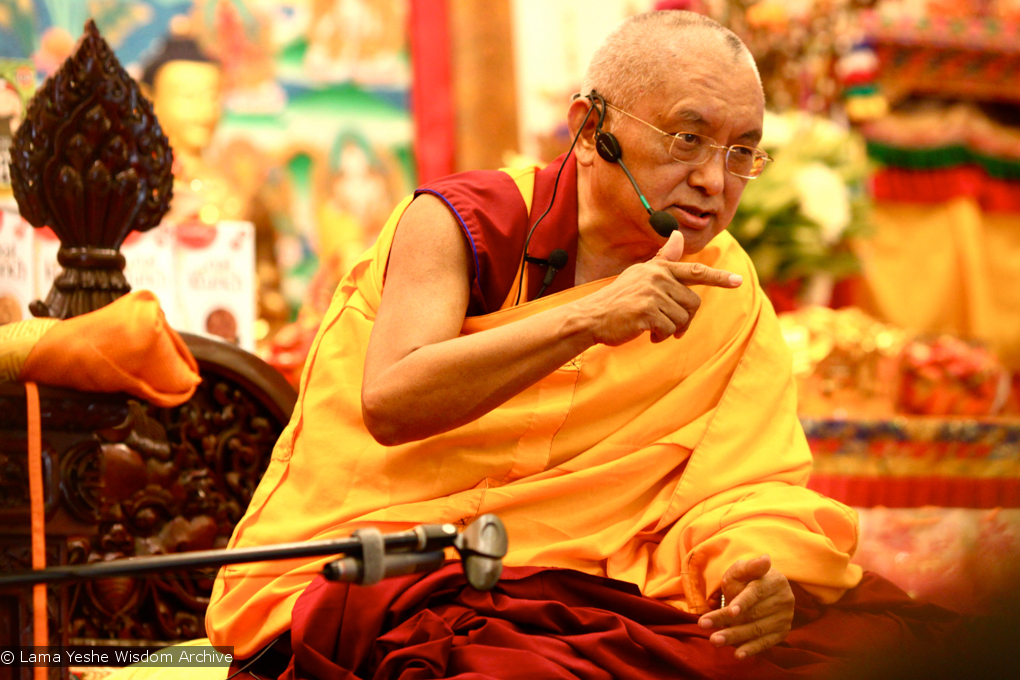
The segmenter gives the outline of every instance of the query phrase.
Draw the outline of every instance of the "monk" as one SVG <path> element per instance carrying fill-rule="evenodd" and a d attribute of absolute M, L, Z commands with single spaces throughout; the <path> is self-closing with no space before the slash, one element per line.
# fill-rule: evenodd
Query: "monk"
<path fill-rule="evenodd" d="M 746 184 L 763 171 L 768 158 L 759 148 L 765 100 L 754 61 L 737 36 L 711 20 L 685 11 L 660 11 L 628 18 L 598 49 L 566 117 L 577 145 L 545 169 L 464 173 L 428 184 L 398 206 L 376 243 L 341 282 L 308 357 L 294 415 L 230 544 L 237 547 L 345 536 L 362 526 L 398 531 L 420 523 L 467 523 L 484 512 L 500 516 L 511 538 L 502 581 L 490 594 L 466 588 L 458 565 L 365 588 L 315 578 L 327 558 L 228 566 L 219 573 L 207 615 L 208 637 L 245 660 L 270 650 L 282 660 L 287 678 L 364 677 L 779 677 L 816 670 L 837 653 L 846 631 L 874 618 L 860 587 L 862 571 L 850 562 L 859 535 L 854 511 L 805 488 L 812 459 L 798 420 L 790 357 L 748 256 L 726 232 Z M 595 144 L 604 132 L 614 134 L 639 195 L 620 162 L 602 157 Z M 666 237 L 651 227 L 644 203 L 673 217 L 678 227 Z M 906 628 L 902 617 L 868 629 L 894 645 Z M 542 264 L 557 248 L 568 255 L 557 272 Z M 842 598 L 839 617 L 827 611 Z"/>

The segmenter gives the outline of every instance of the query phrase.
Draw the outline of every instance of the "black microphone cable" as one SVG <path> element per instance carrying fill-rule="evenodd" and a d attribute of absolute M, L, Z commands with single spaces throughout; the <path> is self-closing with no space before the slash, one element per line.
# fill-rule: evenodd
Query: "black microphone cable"
<path fill-rule="evenodd" d="M 533 234 L 535 230 L 550 211 L 554 203 L 559 181 L 563 170 L 583 130 L 585 125 L 595 108 L 594 101 L 592 104 L 581 123 L 563 162 L 560 167 L 555 180 L 552 195 L 549 203 L 545 211 L 539 218 L 531 228 L 526 239 L 524 250 L 524 258 L 522 261 L 518 284 L 518 294 L 515 302 L 515 306 L 520 303 L 523 284 L 525 267 L 527 266 L 528 248 Z"/>

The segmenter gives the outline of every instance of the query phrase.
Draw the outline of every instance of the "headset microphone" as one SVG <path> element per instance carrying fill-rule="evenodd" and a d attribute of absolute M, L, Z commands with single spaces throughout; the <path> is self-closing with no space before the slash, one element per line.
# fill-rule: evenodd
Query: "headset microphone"
<path fill-rule="evenodd" d="M 675 217 L 664 211 L 656 211 L 652 209 L 622 159 L 622 149 L 615 135 L 602 130 L 607 107 L 604 98 L 593 89 L 587 96 L 592 102 L 574 137 L 554 180 L 552 193 L 548 206 L 528 232 L 524 248 L 524 261 L 548 267 L 538 296 L 541 296 L 557 272 L 566 266 L 568 256 L 565 251 L 558 249 L 551 252 L 548 261 L 530 257 L 528 251 L 532 236 L 539 225 L 549 213 L 555 200 L 561 174 L 591 114 L 597 110 L 599 116 L 595 134 L 595 144 L 598 154 L 607 162 L 618 163 L 624 171 L 649 215 L 649 223 L 655 232 L 666 238 L 680 227 Z M 523 262 L 519 273 L 517 295 L 515 304 L 519 304 L 522 296 L 525 267 Z M 578 93 L 574 98 L 582 96 Z"/>
<path fill-rule="evenodd" d="M 616 163 L 620 165 L 649 215 L 649 223 L 655 232 L 667 239 L 671 233 L 679 228 L 676 218 L 664 211 L 653 210 L 638 186 L 631 173 L 622 160 L 622 149 L 617 138 L 613 134 L 602 130 L 606 108 L 605 101 L 602 97 L 593 91 L 589 96 L 593 101 L 598 100 L 601 105 L 600 115 L 595 134 L 595 145 L 597 152 L 602 159 L 610 163 Z"/>

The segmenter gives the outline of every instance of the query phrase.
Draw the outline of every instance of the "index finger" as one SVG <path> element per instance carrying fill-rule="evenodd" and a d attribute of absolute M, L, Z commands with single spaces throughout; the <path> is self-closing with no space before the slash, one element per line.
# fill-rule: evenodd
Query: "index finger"
<path fill-rule="evenodd" d="M 727 288 L 736 288 L 742 284 L 743 277 L 728 271 L 709 267 L 703 263 L 675 262 L 664 261 L 663 265 L 667 266 L 676 280 L 685 285 L 706 285 Z"/>
<path fill-rule="evenodd" d="M 747 584 L 738 592 L 726 606 L 707 613 L 698 619 L 701 628 L 724 628 L 754 619 L 754 609 L 758 604 L 769 600 L 772 595 L 768 585 L 759 580 Z"/>
<path fill-rule="evenodd" d="M 774 605 L 782 601 L 775 584 L 763 579 L 759 579 L 750 583 L 735 596 L 729 608 L 734 613 L 734 617 L 739 617 L 743 614 L 743 618 L 759 616 L 763 607 L 770 602 Z"/>
<path fill-rule="evenodd" d="M 735 609 L 731 606 L 726 606 L 706 613 L 701 616 L 698 621 L 699 626 L 704 629 L 718 629 L 725 628 L 733 624 L 739 614 L 740 609 Z"/>

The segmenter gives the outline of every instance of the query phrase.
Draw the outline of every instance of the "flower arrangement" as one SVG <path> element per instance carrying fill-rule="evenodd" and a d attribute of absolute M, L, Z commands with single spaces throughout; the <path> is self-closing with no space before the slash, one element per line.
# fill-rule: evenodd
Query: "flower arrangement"
<path fill-rule="evenodd" d="M 767 289 L 791 285 L 802 294 L 813 289 L 831 287 L 833 282 L 858 272 L 859 264 L 848 244 L 850 239 L 868 233 L 869 198 L 864 188 L 869 169 L 865 144 L 859 135 L 827 119 L 800 112 L 784 114 L 766 114 L 762 146 L 775 160 L 758 179 L 748 182 L 730 230 L 752 258 L 762 283 Z"/>
<path fill-rule="evenodd" d="M 912 414 L 985 416 L 997 414 L 1006 402 L 1009 392 L 1009 376 L 1001 364 L 988 349 L 944 334 L 934 339 L 916 339 L 905 347 L 901 361 L 901 377 L 897 407 L 898 411 Z"/>

